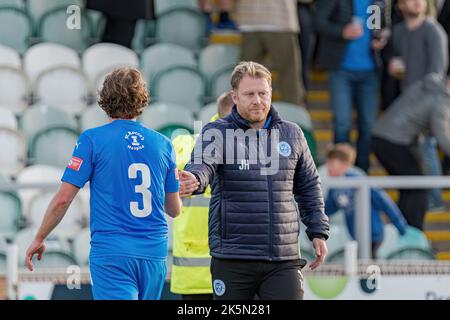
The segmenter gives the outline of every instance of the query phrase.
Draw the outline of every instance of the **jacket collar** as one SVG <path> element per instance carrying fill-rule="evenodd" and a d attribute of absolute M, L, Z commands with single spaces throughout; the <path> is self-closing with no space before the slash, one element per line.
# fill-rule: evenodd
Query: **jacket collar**
<path fill-rule="evenodd" d="M 234 123 L 240 128 L 244 130 L 252 129 L 248 121 L 241 117 L 242 116 L 238 113 L 236 105 L 234 105 L 231 114 L 226 117 L 225 119 L 230 122 Z M 271 117 L 271 120 L 268 128 L 269 130 L 282 121 L 282 120 L 274 106 L 272 105 L 270 109 L 267 118 Z"/>

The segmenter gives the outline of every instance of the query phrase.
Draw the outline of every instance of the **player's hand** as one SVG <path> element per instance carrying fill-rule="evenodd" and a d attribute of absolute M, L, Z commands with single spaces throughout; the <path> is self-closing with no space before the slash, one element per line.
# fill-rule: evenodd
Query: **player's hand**
<path fill-rule="evenodd" d="M 310 269 L 313 270 L 319 267 L 323 262 L 328 252 L 327 246 L 325 240 L 323 240 L 319 238 L 314 238 L 312 242 L 315 250 L 316 257 L 317 257 L 315 261 L 310 264 Z"/>
<path fill-rule="evenodd" d="M 179 193 L 181 198 L 183 198 L 191 196 L 193 192 L 197 190 L 199 187 L 199 183 L 195 176 L 190 172 L 181 170 L 179 171 L 180 179 L 180 189 Z"/>
<path fill-rule="evenodd" d="M 27 268 L 32 272 L 34 268 L 32 260 L 33 256 L 36 254 L 38 255 L 37 258 L 39 261 L 41 260 L 46 247 L 44 241 L 40 241 L 36 239 L 35 239 L 29 247 L 26 253 L 26 257 L 25 262 Z"/>

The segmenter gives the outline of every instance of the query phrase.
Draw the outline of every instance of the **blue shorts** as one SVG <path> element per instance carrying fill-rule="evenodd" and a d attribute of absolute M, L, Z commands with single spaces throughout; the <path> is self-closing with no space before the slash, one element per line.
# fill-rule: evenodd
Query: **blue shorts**
<path fill-rule="evenodd" d="M 159 300 L 161 296 L 165 280 L 166 270 L 166 262 L 162 261 L 125 257 L 110 256 L 106 257 L 91 257 L 90 266 L 93 296 L 95 300 Z"/>

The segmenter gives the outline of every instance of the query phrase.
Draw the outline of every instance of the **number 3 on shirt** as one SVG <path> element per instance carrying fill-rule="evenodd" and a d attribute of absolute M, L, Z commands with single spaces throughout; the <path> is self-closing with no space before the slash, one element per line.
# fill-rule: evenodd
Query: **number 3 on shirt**
<path fill-rule="evenodd" d="M 135 201 L 130 202 L 130 210 L 133 216 L 140 218 L 146 217 L 150 215 L 152 211 L 152 195 L 149 189 L 151 184 L 150 169 L 146 164 L 140 163 L 136 163 L 130 165 L 128 169 L 128 175 L 129 179 L 137 179 L 137 172 L 141 172 L 142 180 L 141 184 L 135 186 L 135 192 L 142 194 L 143 204 L 142 210 L 139 207 L 139 202 Z"/>

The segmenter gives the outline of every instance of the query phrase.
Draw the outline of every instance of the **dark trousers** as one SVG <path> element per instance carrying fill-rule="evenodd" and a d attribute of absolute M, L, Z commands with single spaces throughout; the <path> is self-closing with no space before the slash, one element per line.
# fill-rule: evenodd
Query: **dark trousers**
<path fill-rule="evenodd" d="M 134 36 L 136 23 L 137 20 L 129 19 L 131 20 L 111 17 L 107 17 L 107 19 L 104 33 L 102 38 L 102 42 L 106 42 L 115 43 L 126 47 L 131 48 L 132 42 Z"/>
<path fill-rule="evenodd" d="M 187 295 L 182 295 L 182 300 L 213 300 L 213 295 L 211 294 L 191 294 Z"/>
<path fill-rule="evenodd" d="M 302 300 L 304 295 L 303 284 L 304 279 L 301 270 L 307 262 L 301 259 L 286 261 L 266 261 L 238 260 L 218 259 L 213 257 L 211 261 L 211 270 L 213 285 L 214 300 L 253 300 L 256 294 L 262 300 Z"/>
<path fill-rule="evenodd" d="M 309 90 L 309 77 L 311 62 L 311 50 L 314 31 L 313 22 L 313 15 L 310 4 L 306 4 L 298 3 L 298 10 L 299 22 L 301 31 L 299 34 L 299 41 L 301 53 L 301 62 L 302 68 L 301 68 L 303 83 L 305 90 Z"/>
<path fill-rule="evenodd" d="M 422 161 L 420 153 L 416 144 L 408 146 L 395 144 L 381 138 L 374 137 L 372 141 L 373 150 L 376 156 L 379 161 L 390 175 L 398 175 L 402 176 L 409 175 L 424 175 Z M 420 189 L 406 189 L 400 191 L 400 196 L 398 204 L 399 208 L 403 214 L 408 224 L 417 228 L 423 231 L 423 222 L 427 207 L 427 201 L 428 191 Z"/>
<path fill-rule="evenodd" d="M 335 70 L 330 73 L 331 106 L 333 111 L 334 143 L 350 142 L 350 134 L 352 127 L 352 118 L 353 102 L 355 105 L 358 116 L 357 120 L 358 130 L 357 152 L 356 165 L 368 173 L 370 162 L 369 157 L 371 149 L 370 144 L 371 144 L 372 128 L 375 122 L 376 116 L 378 109 L 379 83 L 379 77 L 377 71 L 357 71 Z"/>

